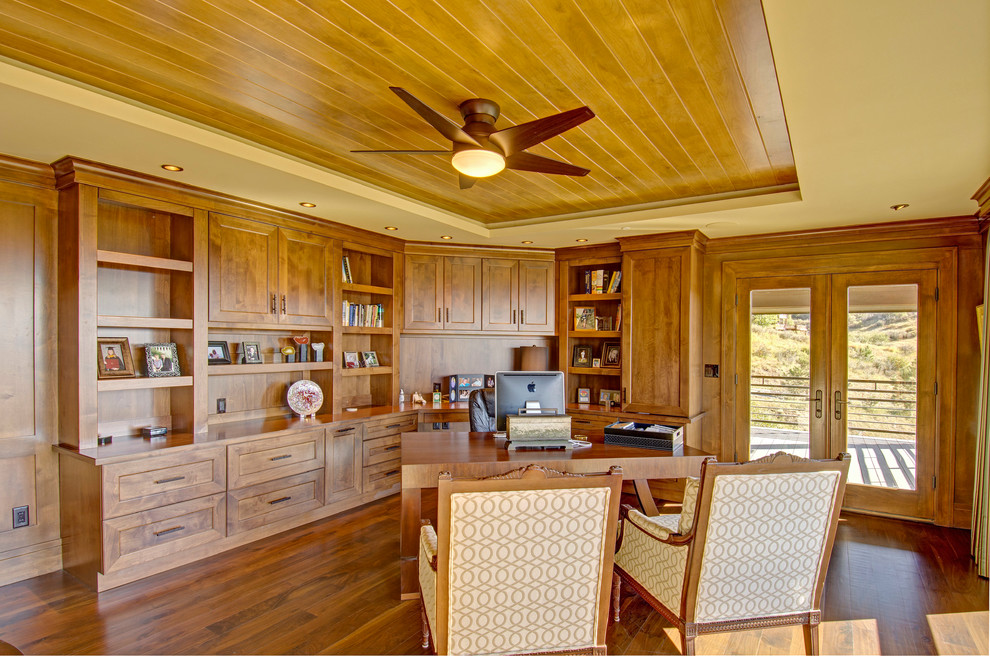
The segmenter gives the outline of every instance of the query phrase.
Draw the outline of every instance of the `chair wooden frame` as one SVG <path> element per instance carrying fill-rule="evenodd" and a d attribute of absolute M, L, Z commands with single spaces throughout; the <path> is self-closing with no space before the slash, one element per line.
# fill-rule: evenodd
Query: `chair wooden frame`
<path fill-rule="evenodd" d="M 453 479 L 448 471 L 440 473 L 438 484 L 438 523 L 436 556 L 431 566 L 437 575 L 436 590 L 437 613 L 434 634 L 430 634 L 427 618 L 426 603 L 421 590 L 420 596 L 422 616 L 423 648 L 432 645 L 436 654 L 447 654 L 448 637 L 450 529 L 451 507 L 451 495 L 468 492 L 497 492 L 501 491 L 574 489 L 604 487 L 611 489 L 605 517 L 605 530 L 596 615 L 595 644 L 579 650 L 567 649 L 567 653 L 606 654 L 605 642 L 610 602 L 610 595 L 621 492 L 622 467 L 611 467 L 607 473 L 573 474 L 534 465 L 530 465 L 513 471 L 483 479 Z M 555 653 L 554 648 L 533 652 L 541 654 Z"/>
<path fill-rule="evenodd" d="M 820 607 L 825 578 L 834 541 L 848 472 L 850 457 L 845 452 L 833 460 L 809 460 L 781 452 L 749 463 L 717 463 L 715 458 L 706 459 L 702 466 L 700 486 L 691 530 L 685 535 L 673 533 L 665 539 L 654 536 L 650 538 L 674 546 L 688 546 L 686 568 L 683 579 L 679 610 L 669 609 L 616 563 L 612 598 L 615 622 L 619 622 L 620 587 L 623 580 L 666 619 L 676 626 L 681 635 L 682 654 L 695 654 L 694 640 L 698 635 L 800 624 L 803 628 L 806 651 L 818 655 L 820 646 L 819 627 L 821 620 Z M 840 478 L 830 516 L 820 564 L 815 583 L 811 610 L 783 615 L 745 618 L 725 621 L 696 622 L 695 615 L 699 577 L 701 573 L 715 481 L 719 475 L 757 475 L 825 471 L 838 471 Z M 628 513 L 632 506 L 623 505 L 622 520 L 616 550 L 620 549 Z"/>

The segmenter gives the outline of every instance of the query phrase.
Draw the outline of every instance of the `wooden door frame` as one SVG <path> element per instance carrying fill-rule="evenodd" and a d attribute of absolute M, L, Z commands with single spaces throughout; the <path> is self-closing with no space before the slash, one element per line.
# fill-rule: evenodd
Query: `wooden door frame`
<path fill-rule="evenodd" d="M 731 461 L 735 442 L 735 420 L 736 390 L 733 382 L 736 373 L 735 292 L 738 279 L 742 278 L 884 271 L 927 268 L 936 270 L 939 297 L 936 309 L 936 367 L 935 376 L 939 391 L 935 407 L 936 430 L 935 469 L 938 483 L 935 492 L 934 523 L 950 527 L 953 522 L 953 504 L 956 418 L 955 413 L 958 325 L 957 321 L 958 259 L 958 245 L 912 249 L 900 249 L 878 252 L 858 252 L 726 261 L 722 263 L 721 330 L 722 395 L 719 458 L 723 461 Z"/>

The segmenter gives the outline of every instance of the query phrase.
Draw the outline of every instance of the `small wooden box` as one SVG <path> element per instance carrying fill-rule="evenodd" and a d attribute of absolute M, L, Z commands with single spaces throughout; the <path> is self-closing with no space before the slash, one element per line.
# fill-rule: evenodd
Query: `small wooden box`
<path fill-rule="evenodd" d="M 571 429 L 571 417 L 567 415 L 508 415 L 506 419 L 508 443 L 508 449 L 545 447 L 550 448 L 573 448 L 570 443 Z"/>

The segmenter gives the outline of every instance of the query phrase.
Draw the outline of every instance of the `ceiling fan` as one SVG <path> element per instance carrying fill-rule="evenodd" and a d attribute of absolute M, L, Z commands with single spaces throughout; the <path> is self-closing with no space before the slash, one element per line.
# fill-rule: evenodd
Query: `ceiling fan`
<path fill-rule="evenodd" d="M 526 152 L 526 149 L 574 127 L 594 117 L 594 113 L 586 106 L 500 130 L 495 129 L 494 124 L 499 116 L 499 104 L 487 99 L 475 98 L 463 102 L 458 106 L 465 122 L 463 128 L 434 110 L 402 88 L 389 88 L 453 144 L 451 150 L 354 150 L 353 153 L 398 154 L 452 154 L 451 165 L 459 172 L 460 189 L 470 188 L 480 177 L 487 177 L 506 169 L 575 176 L 588 175 L 589 169 Z"/>

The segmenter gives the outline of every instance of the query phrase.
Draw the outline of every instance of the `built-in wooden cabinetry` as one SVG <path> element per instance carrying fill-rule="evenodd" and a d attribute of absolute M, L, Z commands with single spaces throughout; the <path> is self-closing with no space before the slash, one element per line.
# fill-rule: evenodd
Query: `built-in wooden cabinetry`
<path fill-rule="evenodd" d="M 423 245 L 407 245 L 405 258 L 404 295 L 404 332 L 453 332 L 517 334 L 552 334 L 554 330 L 554 282 L 552 254 L 533 252 L 524 257 L 517 252 L 474 249 L 435 247 Z"/>

